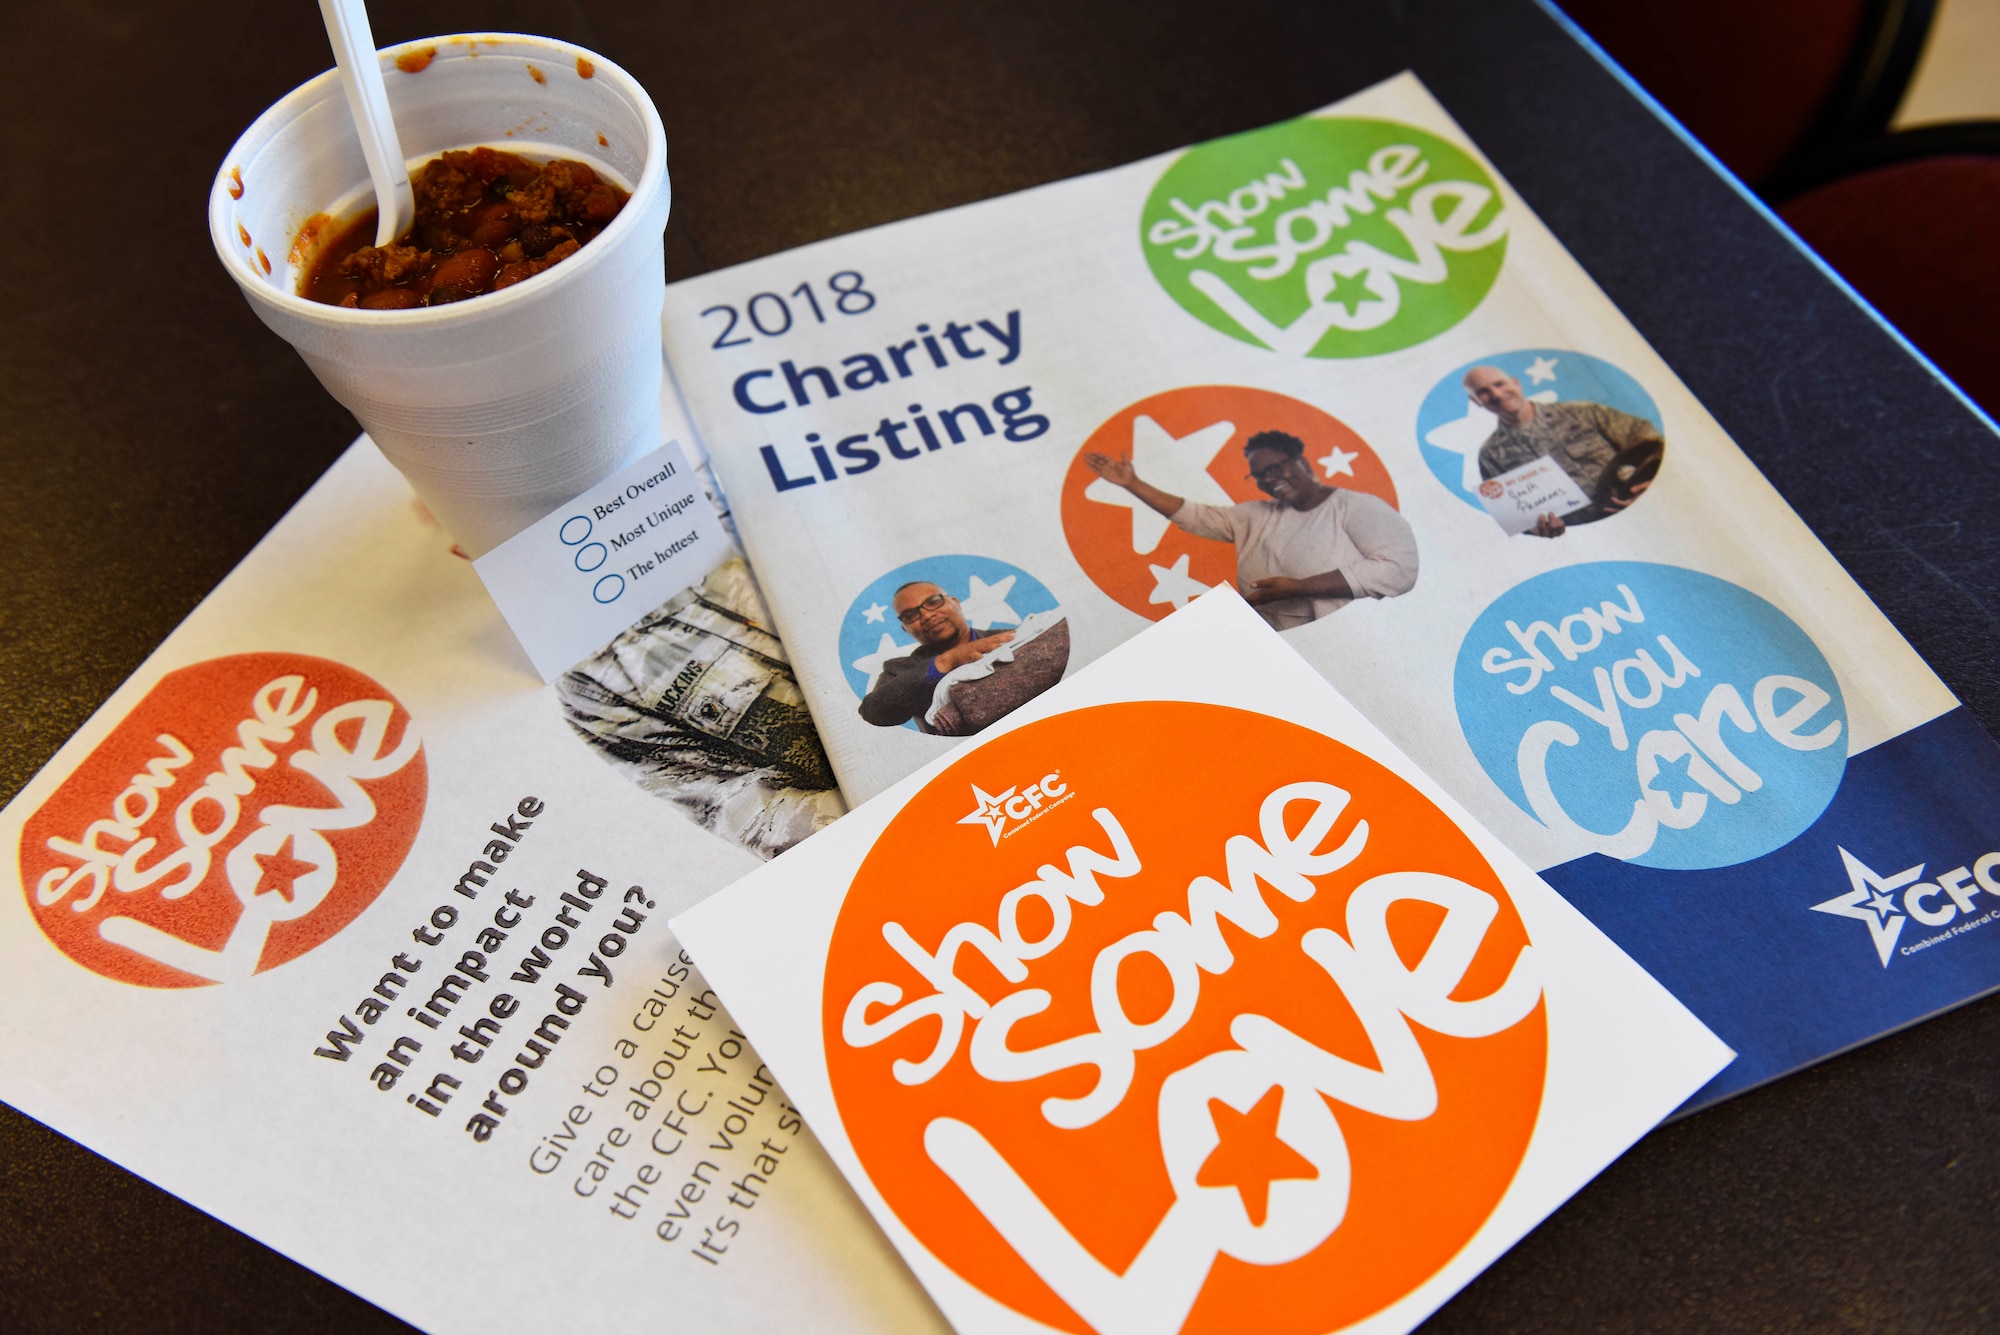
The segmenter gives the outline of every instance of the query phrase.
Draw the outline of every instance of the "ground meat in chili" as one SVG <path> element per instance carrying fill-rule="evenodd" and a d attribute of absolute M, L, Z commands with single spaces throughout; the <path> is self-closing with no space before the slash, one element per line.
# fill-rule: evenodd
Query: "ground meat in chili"
<path fill-rule="evenodd" d="M 301 281 L 300 295 L 328 304 L 373 309 L 399 309 L 447 303 L 509 287 L 569 257 L 613 220 L 629 196 L 581 162 L 560 159 L 538 164 L 506 152 L 482 147 L 435 157 L 412 177 L 416 218 L 411 229 L 386 248 L 373 245 L 377 214 L 373 208 L 327 239 L 311 261 Z"/>

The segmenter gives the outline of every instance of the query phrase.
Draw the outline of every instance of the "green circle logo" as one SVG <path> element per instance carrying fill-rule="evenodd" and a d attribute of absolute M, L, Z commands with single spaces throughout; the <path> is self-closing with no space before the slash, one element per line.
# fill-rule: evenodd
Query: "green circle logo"
<path fill-rule="evenodd" d="M 1222 333 L 1287 355 L 1338 358 L 1377 355 L 1415 345 L 1445 331 L 1470 313 L 1492 286 L 1505 257 L 1507 217 L 1493 180 L 1465 151 L 1423 130 L 1396 122 L 1345 118 L 1304 118 L 1193 147 L 1168 169 L 1151 192 L 1142 219 L 1142 244 L 1153 275 L 1182 307 Z"/>

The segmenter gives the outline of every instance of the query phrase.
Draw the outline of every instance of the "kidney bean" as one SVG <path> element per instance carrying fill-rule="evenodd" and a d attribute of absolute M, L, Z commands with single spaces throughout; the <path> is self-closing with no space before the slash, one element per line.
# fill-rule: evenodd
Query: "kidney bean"
<path fill-rule="evenodd" d="M 397 287 L 387 287 L 359 299 L 359 306 L 366 309 L 380 310 L 413 308 L 423 304 L 422 300 L 412 289 Z"/>
<path fill-rule="evenodd" d="M 555 245 L 560 238 L 556 234 L 556 229 L 545 223 L 531 223 L 521 229 L 518 239 L 523 250 L 528 256 L 538 258 Z"/>
<path fill-rule="evenodd" d="M 452 287 L 460 289 L 467 295 L 480 293 L 488 289 L 499 268 L 499 260 L 493 251 L 479 246 L 460 251 L 441 262 L 432 273 L 432 285 L 433 295 L 439 288 Z"/>
<path fill-rule="evenodd" d="M 491 249 L 503 245 L 514 237 L 518 229 L 518 224 L 514 218 L 510 207 L 502 204 L 475 227 L 471 238 L 474 244 Z"/>

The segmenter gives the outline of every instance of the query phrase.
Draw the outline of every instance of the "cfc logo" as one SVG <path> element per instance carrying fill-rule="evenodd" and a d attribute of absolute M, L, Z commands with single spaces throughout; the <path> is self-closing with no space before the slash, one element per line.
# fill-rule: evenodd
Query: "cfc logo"
<path fill-rule="evenodd" d="M 73 960 L 112 980 L 143 986 L 186 987 L 243 979 L 297 957 L 335 935 L 372 903 L 401 865 L 421 824 L 428 772 L 411 715 L 379 684 L 342 664 L 303 655 L 262 653 L 208 660 L 170 673 L 119 723 L 24 824 L 19 851 L 20 878 L 32 913 L 49 940 Z"/>
<path fill-rule="evenodd" d="M 1068 800 L 1072 795 L 1057 770 L 1024 787 L 1010 787 L 997 794 L 989 794 L 976 784 L 970 785 L 975 804 L 974 810 L 958 819 L 957 824 L 983 826 L 989 834 L 993 845 L 997 847 L 1012 821 L 1017 829 L 1026 825 L 1046 811 Z"/>
<path fill-rule="evenodd" d="M 1879 873 L 1842 846 L 1838 849 L 1850 887 L 1848 892 L 1810 906 L 1814 911 L 1864 922 L 1884 969 L 1895 954 L 1910 955 L 1952 939 L 1992 921 L 1992 905 L 1979 900 L 1979 890 L 2000 899 L 2000 852 L 1989 852 L 1968 866 L 1960 865 L 1925 879 L 1925 862 L 1888 874 Z M 1944 929 L 1915 942 L 1897 945 L 1906 923 L 1912 918 L 1924 928 Z"/>

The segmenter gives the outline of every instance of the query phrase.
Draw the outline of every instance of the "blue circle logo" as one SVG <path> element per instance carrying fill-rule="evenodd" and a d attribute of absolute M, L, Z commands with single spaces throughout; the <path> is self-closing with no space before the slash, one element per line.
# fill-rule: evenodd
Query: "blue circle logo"
<path fill-rule="evenodd" d="M 1499 424 L 1495 414 L 1471 400 L 1463 380 L 1476 367 L 1491 366 L 1516 379 L 1524 396 L 1534 403 L 1579 402 L 1597 403 L 1651 423 L 1657 429 L 1663 429 L 1658 408 L 1637 380 L 1607 361 L 1570 350 L 1541 348 L 1499 353 L 1470 362 L 1451 371 L 1425 397 L 1418 411 L 1417 434 L 1422 457 L 1434 476 L 1461 501 L 1483 511 L 1478 495 L 1480 450 Z"/>
<path fill-rule="evenodd" d="M 1737 865 L 1787 844 L 1817 820 L 1840 785 L 1848 749 L 1848 723 L 1840 687 L 1824 655 L 1792 620 L 1772 604 L 1728 581 L 1682 568 L 1649 563 L 1605 562 L 1568 567 L 1535 577 L 1506 592 L 1480 615 L 1462 643 L 1454 672 L 1455 702 L 1462 731 L 1484 770 L 1512 801 L 1575 847 L 1655 868 L 1695 869 Z"/>
<path fill-rule="evenodd" d="M 899 623 L 892 606 L 896 589 L 915 580 L 929 582 L 958 599 L 967 624 L 976 630 L 1013 629 L 1033 614 L 1057 610 L 1059 602 L 1043 583 L 1018 567 L 996 559 L 970 555 L 941 555 L 910 562 L 882 575 L 865 587 L 853 602 L 840 625 L 839 650 L 846 676 L 857 697 L 865 698 L 879 679 L 885 662 L 916 650 L 917 639 Z"/>

